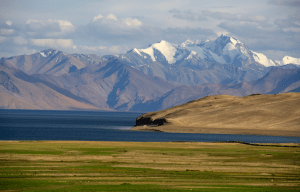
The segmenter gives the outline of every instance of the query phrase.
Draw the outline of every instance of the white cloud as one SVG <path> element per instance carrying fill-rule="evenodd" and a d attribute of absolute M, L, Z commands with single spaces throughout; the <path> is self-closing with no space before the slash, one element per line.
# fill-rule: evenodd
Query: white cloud
<path fill-rule="evenodd" d="M 63 33 L 64 32 L 69 32 L 74 30 L 75 28 L 71 22 L 67 20 L 53 20 L 53 22 L 58 22 Z"/>
<path fill-rule="evenodd" d="M 111 54 L 117 53 L 115 54 L 120 53 L 124 52 L 124 47 L 120 46 L 112 46 L 108 48 L 108 49 Z"/>
<path fill-rule="evenodd" d="M 27 20 L 26 23 L 27 26 L 30 30 L 35 31 L 41 31 L 39 30 L 46 31 L 65 32 L 69 32 L 74 31 L 75 28 L 71 22 L 67 20 L 55 20 L 50 19 L 46 20 Z"/>
<path fill-rule="evenodd" d="M 22 37 L 21 36 L 17 36 L 16 38 L 15 36 L 13 40 L 15 44 L 23 45 L 28 43 L 28 41 Z"/>
<path fill-rule="evenodd" d="M 5 22 L 8 26 L 11 26 L 12 25 L 12 21 L 9 20 Z"/>
<path fill-rule="evenodd" d="M 292 29 L 299 28 L 300 30 L 300 15 L 298 14 L 294 15 L 290 15 L 287 17 L 283 19 L 278 19 L 275 21 L 275 25 L 280 28 L 285 30 L 286 29 Z"/>
<path fill-rule="evenodd" d="M 290 28 L 288 28 L 282 29 L 286 32 L 291 32 L 300 33 L 300 28 L 292 27 Z"/>
<path fill-rule="evenodd" d="M 90 54 L 92 53 L 100 55 L 117 54 L 124 53 L 130 49 L 126 46 L 94 46 L 78 45 L 80 46 L 76 46 L 76 48 L 73 48 L 75 52 L 86 54 Z"/>
<path fill-rule="evenodd" d="M 223 20 L 240 21 L 257 22 L 266 22 L 267 20 L 264 16 L 258 15 L 253 15 L 255 16 L 241 14 L 235 13 L 235 14 L 227 12 L 220 12 L 218 11 L 214 12 L 206 10 L 201 12 L 206 16 L 210 17 L 217 20 Z"/>
<path fill-rule="evenodd" d="M 110 14 L 105 18 L 115 20 L 117 21 L 117 17 L 114 15 L 112 14 Z"/>
<path fill-rule="evenodd" d="M 10 38 L 6 37 L 0 36 L 0 43 L 3 43 L 5 42 Z"/>
<path fill-rule="evenodd" d="M 32 39 L 30 40 L 33 45 L 41 47 L 45 47 L 60 48 L 73 48 L 74 44 L 72 39 Z"/>
<path fill-rule="evenodd" d="M 91 45 L 95 46 L 95 43 L 99 42 L 104 43 L 105 46 L 120 45 L 124 44 L 125 42 L 128 46 L 128 42 L 131 45 L 133 41 L 136 42 L 140 41 L 148 37 L 150 37 L 159 33 L 159 30 L 155 30 L 146 25 L 144 25 L 141 21 L 136 18 L 122 18 L 118 19 L 112 14 L 95 21 L 92 21 L 86 25 L 80 26 L 77 30 L 75 36 L 80 39 L 84 39 L 93 42 Z"/>
<path fill-rule="evenodd" d="M 300 50 L 300 33 L 289 30 L 289 32 L 275 26 L 271 27 L 265 27 L 256 23 L 249 23 L 247 22 L 243 24 L 236 22 L 222 22 L 219 26 L 230 33 L 248 46 L 253 50 L 259 52 L 262 50 L 276 50 L 285 51 Z"/>
<path fill-rule="evenodd" d="M 237 38 L 255 51 L 265 50 L 296 51 L 300 52 L 299 41 L 300 20 L 298 11 L 300 0 L 271 0 L 263 1 L 255 0 L 250 2 L 242 1 L 203 1 L 191 0 L 187 1 L 157 0 L 140 3 L 133 1 L 105 1 L 73 3 L 69 9 L 53 9 L 59 5 L 54 3 L 45 9 L 40 6 L 45 4 L 30 3 L 29 7 L 18 3 L 19 9 L 0 4 L 0 27 L 0 58 L 6 52 L 12 52 L 26 46 L 30 49 L 42 49 L 46 46 L 52 46 L 60 50 L 68 52 L 107 54 L 126 51 L 125 46 L 132 48 L 144 48 L 151 44 L 164 39 L 172 43 L 181 43 L 187 39 L 215 39 L 219 35 L 223 33 Z M 16 55 L 20 53 L 15 51 Z"/>
<path fill-rule="evenodd" d="M 223 34 L 227 36 L 228 34 L 229 36 L 229 32 L 225 31 L 220 31 L 216 32 L 217 36 L 221 36 Z"/>
<path fill-rule="evenodd" d="M 250 17 L 250 20 L 259 22 L 263 22 L 267 20 L 265 17 L 259 15 L 255 15 L 257 16 Z"/>
<path fill-rule="evenodd" d="M 108 48 L 104 46 L 79 46 L 77 47 L 84 50 L 97 51 L 102 50 Z"/>
<path fill-rule="evenodd" d="M 195 13 L 189 10 L 187 10 L 181 11 L 176 9 L 172 9 L 168 11 L 168 12 L 173 14 L 173 18 L 184 20 L 193 21 L 206 21 L 207 19 L 207 18 L 203 16 L 204 15 L 198 13 L 198 14 Z"/>
<path fill-rule="evenodd" d="M 184 20 L 193 21 L 207 21 L 209 17 L 216 20 L 224 20 L 241 21 L 260 22 L 264 22 L 267 20 L 264 16 L 258 15 L 256 15 L 252 16 L 243 14 L 227 12 L 228 11 L 219 12 L 221 11 L 213 11 L 205 10 L 198 13 L 193 12 L 190 10 L 185 10 L 181 11 L 176 9 L 171 9 L 173 10 L 169 10 L 168 12 L 173 14 L 173 18 Z"/>
<path fill-rule="evenodd" d="M 14 31 L 13 29 L 0 29 L 0 35 L 11 35 L 15 32 Z"/>
<path fill-rule="evenodd" d="M 96 21 L 104 17 L 100 14 L 99 15 L 94 17 L 93 20 L 94 21 Z"/>
<path fill-rule="evenodd" d="M 269 5 L 270 4 L 279 5 L 287 6 L 296 7 L 300 7 L 300 1 L 298 0 L 268 0 Z"/>
<path fill-rule="evenodd" d="M 134 19 L 129 18 L 122 20 L 129 26 L 137 27 L 142 25 L 142 22 L 137 19 Z"/>

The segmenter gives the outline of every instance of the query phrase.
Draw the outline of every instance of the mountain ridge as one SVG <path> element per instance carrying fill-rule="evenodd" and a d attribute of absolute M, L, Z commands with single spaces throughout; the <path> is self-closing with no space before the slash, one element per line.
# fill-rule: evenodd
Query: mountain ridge
<path fill-rule="evenodd" d="M 139 108 L 145 111 L 156 111 L 166 109 L 174 106 L 183 104 L 192 100 L 199 99 L 208 95 L 231 95 L 240 97 L 258 93 L 261 94 L 275 94 L 296 91 L 300 88 L 300 69 L 282 69 L 277 67 L 273 69 L 263 77 L 257 80 L 250 82 L 243 82 L 235 84 L 213 84 L 191 85 L 182 85 L 175 88 L 166 93 L 162 96 L 144 103 L 143 105 L 139 104 L 132 109 Z"/>
<path fill-rule="evenodd" d="M 161 61 L 166 63 L 173 64 L 189 56 L 192 57 L 193 53 L 198 55 L 202 59 L 206 61 L 213 62 L 217 62 L 223 64 L 234 64 L 234 62 L 238 62 L 234 65 L 240 65 L 239 60 L 244 60 L 249 59 L 253 62 L 256 62 L 266 67 L 275 66 L 279 66 L 288 64 L 292 64 L 292 60 L 297 62 L 293 63 L 298 65 L 300 61 L 298 58 L 294 58 L 286 56 L 282 59 L 286 62 L 275 62 L 267 57 L 261 53 L 255 52 L 251 50 L 236 38 L 227 36 L 223 34 L 214 41 L 206 40 L 194 40 L 196 41 L 187 40 L 179 45 L 172 44 L 162 39 L 159 43 L 155 43 L 144 49 L 140 49 L 134 48 L 124 54 L 114 55 L 118 58 L 126 62 L 126 61 L 135 65 L 144 64 L 148 64 L 157 61 Z M 287 58 L 291 58 L 289 63 Z M 160 55 L 165 56 L 162 59 Z M 138 58 L 138 62 L 134 59 Z"/>
<path fill-rule="evenodd" d="M 18 69 L 13 68 L 0 64 L 0 104 L 1 108 L 20 109 L 34 109 L 67 110 L 105 110 L 96 107 L 88 101 L 82 98 L 76 96 L 66 90 L 61 89 L 52 84 L 45 82 L 26 74 Z"/>
<path fill-rule="evenodd" d="M 36 86 L 37 83 L 58 94 L 73 100 L 90 105 L 96 108 L 125 111 L 151 111 L 166 108 L 212 94 L 227 94 L 241 96 L 254 93 L 279 93 L 299 90 L 299 71 L 300 65 L 293 65 L 285 61 L 285 65 L 271 66 L 264 66 L 255 60 L 254 53 L 262 60 L 269 60 L 255 53 L 235 38 L 223 35 L 213 41 L 188 40 L 179 45 L 173 44 L 163 40 L 144 49 L 133 49 L 124 54 L 103 56 L 80 54 L 69 54 L 53 49 L 49 49 L 30 55 L 24 55 L 7 58 L 1 58 L 0 65 L 7 66 L 21 71 L 25 74 L 18 73 L 10 74 L 9 78 L 16 78 L 26 86 Z M 9 92 L 7 96 L 16 94 L 22 98 L 18 92 L 21 88 L 6 80 L 2 85 L 4 90 Z M 0 76 L 3 80 L 8 78 L 2 69 Z M 224 60 L 223 64 L 215 61 L 216 60 Z M 38 93 L 32 90 L 32 97 Z M 289 61 L 298 61 L 293 58 L 289 58 Z M 275 74 L 276 70 L 279 75 L 269 75 Z M 202 55 L 198 53 L 202 50 Z"/>

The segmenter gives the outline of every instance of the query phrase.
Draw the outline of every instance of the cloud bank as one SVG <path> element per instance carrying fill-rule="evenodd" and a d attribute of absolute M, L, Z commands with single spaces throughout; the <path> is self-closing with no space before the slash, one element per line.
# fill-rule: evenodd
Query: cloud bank
<path fill-rule="evenodd" d="M 55 48 L 70 53 L 94 53 L 99 55 L 123 53 L 133 48 L 145 48 L 150 44 L 164 40 L 178 44 L 188 39 L 213 40 L 222 33 L 236 37 L 250 47 L 253 51 L 266 53 L 272 59 L 278 59 L 285 54 L 295 57 L 300 57 L 300 20 L 299 13 L 300 2 L 296 0 L 275 0 L 263 2 L 256 0 L 252 3 L 241 1 L 197 1 L 193 0 L 187 1 L 173 1 L 169 0 L 157 1 L 141 5 L 141 1 L 132 1 L 128 2 L 120 1 L 115 2 L 107 1 L 85 3 L 80 1 L 75 1 L 64 8 L 57 5 L 65 3 L 54 0 L 53 9 L 49 13 L 45 11 L 40 13 L 29 7 L 35 7 L 20 2 L 23 6 L 17 6 L 17 4 L 8 3 L 2 6 L 0 16 L 0 57 L 6 57 L 23 54 L 28 54 L 48 48 Z M 39 10 L 43 10 L 42 4 L 37 1 L 35 5 Z M 15 10 L 9 10 L 12 6 Z M 53 14 L 53 12 L 62 14 Z"/>
<path fill-rule="evenodd" d="M 296 7 L 300 7 L 300 1 L 298 0 L 268 0 L 268 3 L 271 4 L 278 5 L 287 6 Z"/>

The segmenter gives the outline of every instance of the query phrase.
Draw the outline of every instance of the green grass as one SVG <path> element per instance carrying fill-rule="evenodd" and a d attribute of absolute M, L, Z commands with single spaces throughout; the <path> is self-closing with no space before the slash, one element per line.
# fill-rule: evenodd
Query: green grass
<path fill-rule="evenodd" d="M 18 154 L 41 154 L 56 155 L 64 154 L 64 152 L 58 151 L 46 151 L 30 150 L 0 150 L 0 154 L 3 153 Z"/>
<path fill-rule="evenodd" d="M 300 148 L 289 148 L 277 146 L 250 146 L 241 144 L 193 143 L 150 143 L 116 142 L 41 142 L 27 141 L 17 142 L 0 141 L 0 191 L 107 191 L 241 191 L 245 192 L 250 191 L 299 191 L 300 179 Z"/>

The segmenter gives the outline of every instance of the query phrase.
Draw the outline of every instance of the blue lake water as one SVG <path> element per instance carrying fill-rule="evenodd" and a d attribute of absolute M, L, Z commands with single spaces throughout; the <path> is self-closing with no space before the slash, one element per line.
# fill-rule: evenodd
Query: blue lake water
<path fill-rule="evenodd" d="M 124 141 L 147 142 L 159 142 L 182 141 L 205 142 L 239 141 L 253 143 L 300 143 L 300 137 L 259 136 L 251 135 L 210 134 L 169 133 L 159 132 L 129 131 L 129 129 L 135 125 L 135 119 L 142 113 L 122 112 L 106 112 L 84 111 L 68 111 L 14 110 L 0 109 L 0 140 L 69 140 L 92 141 Z"/>

